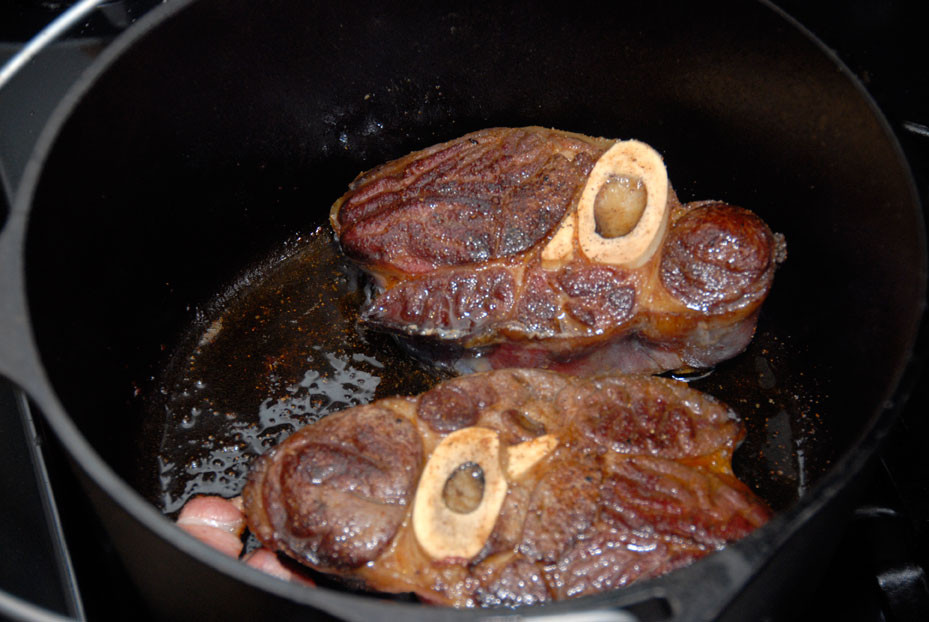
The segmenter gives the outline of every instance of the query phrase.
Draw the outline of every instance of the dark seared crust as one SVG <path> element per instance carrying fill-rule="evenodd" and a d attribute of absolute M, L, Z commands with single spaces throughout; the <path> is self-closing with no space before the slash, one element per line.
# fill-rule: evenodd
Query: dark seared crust
<path fill-rule="evenodd" d="M 575 320 L 585 326 L 595 330 L 608 330 L 627 322 L 633 317 L 636 294 L 635 281 L 622 271 L 614 268 L 575 262 L 554 273 L 558 284 L 568 298 L 564 305 L 565 311 Z"/>
<path fill-rule="evenodd" d="M 560 405 L 577 413 L 574 421 L 578 435 L 591 441 L 604 450 L 622 454 L 641 454 L 670 459 L 677 459 L 710 454 L 721 445 L 733 446 L 741 437 L 741 427 L 724 406 L 715 403 L 712 397 L 699 394 L 675 381 L 662 378 L 604 376 L 583 384 L 575 391 L 562 393 Z"/>
<path fill-rule="evenodd" d="M 517 293 L 513 274 L 504 267 L 493 265 L 476 269 L 450 269 L 435 273 L 429 273 L 418 278 L 401 282 L 380 296 L 363 314 L 363 319 L 371 325 L 382 325 L 387 329 L 403 326 L 422 335 L 433 334 L 441 339 L 469 338 L 506 319 L 512 312 Z"/>
<path fill-rule="evenodd" d="M 376 405 L 355 408 L 338 417 L 331 417 L 295 433 L 288 441 L 261 459 L 246 489 L 245 503 L 259 512 L 252 517 L 256 535 L 263 541 L 302 562 L 324 570 L 338 571 L 356 568 L 378 557 L 396 534 L 406 514 L 423 461 L 422 441 L 411 421 Z"/>
<path fill-rule="evenodd" d="M 538 571 L 536 564 L 521 557 L 513 557 L 498 566 L 486 565 L 481 570 L 480 582 L 474 596 L 475 604 L 485 607 L 503 606 L 508 607 L 533 605 L 551 601 L 550 589 L 546 580 Z"/>
<path fill-rule="evenodd" d="M 477 424 L 481 411 L 497 402 L 497 394 L 491 385 L 478 379 L 462 378 L 459 382 L 442 384 L 426 392 L 418 400 L 417 417 L 436 432 L 447 433 Z"/>
<path fill-rule="evenodd" d="M 669 193 L 669 225 L 657 252 L 643 265 L 633 268 L 593 263 L 576 247 L 573 259 L 563 265 L 542 267 L 541 253 L 564 216 L 574 210 L 593 163 L 614 141 L 533 127 L 482 130 L 390 162 L 360 176 L 333 207 L 331 221 L 345 253 L 375 277 L 375 295 L 362 311 L 362 321 L 372 329 L 392 332 L 406 339 L 414 349 L 442 352 L 453 361 L 484 357 L 492 368 L 522 365 L 588 374 L 612 368 L 631 373 L 655 373 L 679 368 L 711 366 L 742 351 L 752 338 L 759 308 L 771 288 L 776 265 L 785 258 L 784 240 L 750 211 L 715 201 L 680 204 L 672 189 Z"/>
<path fill-rule="evenodd" d="M 588 456 L 577 455 L 572 451 L 562 449 L 552 460 L 551 466 L 533 488 L 518 549 L 528 559 L 548 564 L 556 562 L 575 542 L 578 538 L 588 533 L 596 520 L 600 501 L 599 494 L 601 475 L 599 465 Z"/>
<path fill-rule="evenodd" d="M 605 530 L 596 533 L 589 539 L 579 540 L 548 574 L 553 600 L 557 600 L 619 588 L 638 580 L 657 576 L 688 564 L 703 556 L 707 553 L 698 547 L 685 543 L 681 545 L 648 535 L 643 536 L 631 531 L 621 530 Z"/>
<path fill-rule="evenodd" d="M 661 262 L 661 282 L 668 291 L 692 309 L 716 313 L 730 311 L 749 304 L 765 296 L 773 279 L 776 243 L 774 236 L 764 221 L 748 210 L 717 202 L 709 202 L 694 208 L 677 221 L 666 241 Z"/>
<path fill-rule="evenodd" d="M 667 536 L 668 541 L 690 541 L 691 545 L 700 548 L 717 548 L 751 528 L 753 506 L 719 475 L 688 467 L 677 462 L 648 456 L 612 457 L 608 463 L 602 490 L 602 511 L 607 519 L 622 528 L 638 532 L 649 531 Z"/>
<path fill-rule="evenodd" d="M 342 202 L 335 222 L 343 248 L 348 256 L 411 274 L 439 267 L 476 263 L 511 256 L 529 249 L 546 237 L 562 219 L 604 148 L 602 144 L 539 128 L 534 131 L 522 129 L 483 130 L 391 162 L 357 178 Z"/>
<path fill-rule="evenodd" d="M 768 520 L 770 512 L 730 471 L 731 454 L 744 432 L 727 406 L 678 382 L 659 378 L 611 374 L 582 378 L 540 370 L 508 369 L 453 379 L 412 400 L 393 399 L 343 411 L 300 431 L 256 463 L 243 495 L 250 528 L 263 543 L 313 567 L 384 592 L 414 592 L 430 602 L 461 606 L 526 605 L 593 593 L 669 571 L 739 539 Z M 431 560 L 418 545 L 410 520 L 413 492 L 425 461 L 446 434 L 469 424 L 496 430 L 503 448 L 549 433 L 559 438 L 556 449 L 518 478 L 509 478 L 504 504 L 482 551 L 472 559 Z"/>

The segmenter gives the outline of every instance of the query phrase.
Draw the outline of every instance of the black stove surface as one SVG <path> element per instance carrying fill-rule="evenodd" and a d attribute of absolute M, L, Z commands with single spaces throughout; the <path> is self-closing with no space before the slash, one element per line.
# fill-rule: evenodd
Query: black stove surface
<path fill-rule="evenodd" d="M 28 403 L 7 383 L 0 378 L 0 498 L 4 499 L 0 522 L 0 619 L 104 619 L 117 616 L 145 620 L 146 613 L 70 470 L 63 451 L 39 421 L 22 420 L 20 413 L 28 414 Z M 808 601 L 798 602 L 790 620 L 902 621 L 929 620 L 929 588 L 925 572 L 929 565 L 929 465 L 924 448 L 929 431 L 929 377 L 924 367 L 929 350 L 929 335 L 924 327 L 917 346 L 917 357 L 898 398 L 907 402 L 873 471 L 872 480 L 845 528 L 842 543 Z M 785 0 L 777 3 L 834 51 L 861 81 L 887 119 L 910 164 L 923 205 L 929 205 L 929 34 L 917 15 L 917 2 L 872 0 L 822 1 Z M 27 156 L 10 139 L 11 131 L 26 143 L 49 110 L 36 102 L 22 103 L 10 89 L 0 92 L 0 178 L 9 193 Z M 14 0 L 0 5 L 0 62 L 16 51 L 33 34 L 73 2 Z M 105 40 L 120 28 L 97 16 L 82 27 Z M 26 104 L 34 127 L 22 127 L 19 116 Z M 8 211 L 7 196 L 0 192 L 0 224 Z M 48 69 L 75 70 L 51 61 Z M 77 65 L 90 63 L 91 57 L 78 60 Z"/>
<path fill-rule="evenodd" d="M 929 427 L 929 375 L 925 366 L 929 349 L 929 332 L 924 324 L 918 341 L 914 366 L 899 395 L 907 402 L 883 449 L 871 483 L 850 520 L 842 544 L 807 610 L 810 619 L 876 620 L 929 620 L 929 585 L 925 571 L 929 568 L 929 466 L 924 449 Z M 929 42 L 925 24 L 916 17 L 917 2 L 879 2 L 863 0 L 812 3 L 787 0 L 779 4 L 837 54 L 864 85 L 886 117 L 898 139 L 911 168 L 924 209 L 929 205 Z"/>

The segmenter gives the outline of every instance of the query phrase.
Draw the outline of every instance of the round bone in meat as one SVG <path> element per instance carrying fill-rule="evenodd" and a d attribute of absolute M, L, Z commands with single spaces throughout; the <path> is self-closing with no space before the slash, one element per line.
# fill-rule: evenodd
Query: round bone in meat
<path fill-rule="evenodd" d="M 770 510 L 731 474 L 731 454 L 744 433 L 733 412 L 713 398 L 670 379 L 612 373 L 586 378 L 539 370 L 509 369 L 450 379 L 423 395 L 350 408 L 300 430 L 256 462 L 243 495 L 250 528 L 262 543 L 316 569 L 382 592 L 417 594 L 428 602 L 462 607 L 523 605 L 590 594 L 670 571 L 742 537 L 767 520 Z M 337 449 L 352 460 L 335 462 L 324 448 Z M 447 399 L 449 395 L 474 396 L 475 400 Z M 435 425 L 443 413 L 449 425 Z"/>
<path fill-rule="evenodd" d="M 516 445 L 510 446 L 507 452 L 507 464 L 506 471 L 509 478 L 516 479 L 522 476 L 556 448 L 559 442 L 557 436 L 550 434 L 546 434 Z"/>
<path fill-rule="evenodd" d="M 633 139 L 616 143 L 599 158 L 588 177 L 577 206 L 576 218 L 568 216 L 542 252 L 543 265 L 549 269 L 561 266 L 573 257 L 575 231 L 580 248 L 588 259 L 596 263 L 633 268 L 639 267 L 649 260 L 662 242 L 667 227 L 669 210 L 669 187 L 667 173 L 660 155 L 647 144 Z M 644 189 L 644 208 L 640 203 L 640 188 Z"/>
<path fill-rule="evenodd" d="M 637 140 L 618 141 L 537 127 L 484 129 L 407 155 L 360 174 L 331 210 L 331 223 L 344 253 L 374 278 L 373 294 L 359 316 L 369 329 L 397 334 L 418 356 L 460 371 L 510 367 L 536 367 L 587 375 L 616 369 L 629 373 L 658 373 L 674 369 L 710 367 L 743 351 L 752 339 L 761 304 L 771 289 L 776 266 L 786 257 L 785 241 L 749 210 L 717 201 L 680 204 L 658 151 Z"/>
<path fill-rule="evenodd" d="M 500 466 L 500 445 L 497 432 L 482 427 L 469 427 L 453 432 L 438 445 L 424 468 L 414 500 L 413 515 L 413 528 L 417 539 L 427 554 L 434 559 L 457 558 L 471 559 L 482 549 L 487 538 L 493 529 L 507 490 L 507 483 Z M 447 505 L 444 494 L 446 482 L 460 466 L 469 463 L 478 464 L 484 474 L 483 494 L 476 508 L 466 513 L 457 512 Z"/>

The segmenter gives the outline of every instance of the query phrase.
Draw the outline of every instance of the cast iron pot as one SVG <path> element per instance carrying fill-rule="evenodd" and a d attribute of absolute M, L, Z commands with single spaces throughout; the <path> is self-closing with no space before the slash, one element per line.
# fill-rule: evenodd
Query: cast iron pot
<path fill-rule="evenodd" d="M 921 212 L 906 165 L 886 123 L 846 68 L 788 18 L 764 2 L 572 4 L 555 8 L 529 3 L 333 3 L 231 0 L 178 1 L 157 8 L 113 43 L 59 105 L 38 143 L 0 238 L 0 285 L 4 294 L 0 327 L 0 370 L 26 391 L 61 441 L 121 558 L 155 617 L 169 619 L 333 616 L 352 620 L 517 617 L 596 611 L 599 619 L 759 619 L 786 609 L 833 545 L 869 461 L 894 418 L 923 307 L 926 258 Z M 780 510 L 768 526 L 681 571 L 615 591 L 540 608 L 499 611 L 458 611 L 326 588 L 308 589 L 267 577 L 213 551 L 180 531 L 137 490 L 144 412 L 134 395 L 151 390 L 170 346 L 218 291 L 289 238 L 324 223 L 329 206 L 358 171 L 405 153 L 482 127 L 529 124 L 649 142 L 664 154 L 675 189 L 683 200 L 719 198 L 752 208 L 787 237 L 789 253 L 759 322 L 759 337 L 746 352 L 711 376 L 715 392 L 746 416 L 751 431 L 736 466 Z"/>

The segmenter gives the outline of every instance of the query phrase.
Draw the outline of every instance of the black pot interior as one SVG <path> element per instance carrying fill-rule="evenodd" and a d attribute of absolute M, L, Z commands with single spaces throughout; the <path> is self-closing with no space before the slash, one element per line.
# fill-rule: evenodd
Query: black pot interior
<path fill-rule="evenodd" d="M 920 216 L 907 171 L 875 110 L 833 59 L 769 6 L 747 2 L 681 3 L 630 2 L 608 12 L 598 3 L 575 3 L 569 11 L 547 11 L 532 3 L 331 3 L 228 0 L 202 0 L 178 11 L 122 53 L 81 97 L 51 148 L 34 196 L 26 246 L 27 298 L 40 355 L 55 392 L 88 441 L 117 473 L 152 497 L 151 410 L 146 401 L 178 340 L 219 292 L 290 239 L 324 225 L 330 205 L 359 171 L 407 152 L 481 128 L 500 125 L 540 125 L 596 135 L 646 140 L 664 155 L 672 183 L 682 200 L 721 199 L 753 209 L 787 237 L 789 254 L 761 316 L 757 338 L 749 350 L 698 384 L 731 404 L 747 421 L 750 436 L 737 455 L 736 471 L 778 509 L 787 508 L 856 445 L 881 412 L 907 359 L 921 304 L 923 253 Z"/>

